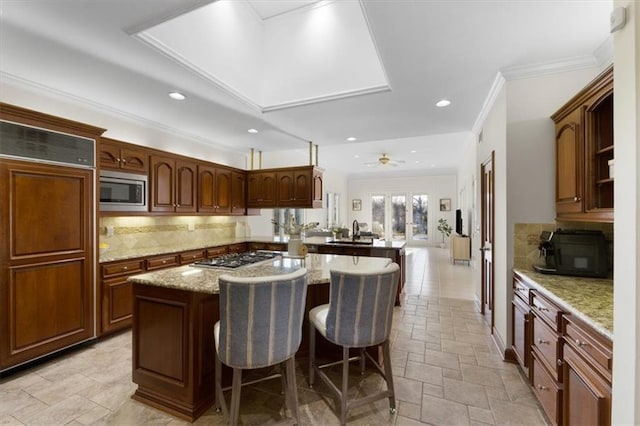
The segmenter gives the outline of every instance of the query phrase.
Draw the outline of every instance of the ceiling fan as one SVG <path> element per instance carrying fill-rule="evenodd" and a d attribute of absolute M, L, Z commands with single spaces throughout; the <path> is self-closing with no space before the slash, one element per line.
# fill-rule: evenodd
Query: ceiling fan
<path fill-rule="evenodd" d="M 399 164 L 405 163 L 405 161 L 403 160 L 392 160 L 386 153 L 382 153 L 380 157 L 376 160 L 378 161 L 364 163 L 364 165 L 369 166 L 390 166 L 395 167 Z"/>

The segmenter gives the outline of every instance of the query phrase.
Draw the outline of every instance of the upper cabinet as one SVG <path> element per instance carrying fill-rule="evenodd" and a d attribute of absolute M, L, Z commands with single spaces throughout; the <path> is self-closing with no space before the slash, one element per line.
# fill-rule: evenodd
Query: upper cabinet
<path fill-rule="evenodd" d="M 248 188 L 247 207 L 254 208 L 292 207 L 309 208 L 315 208 L 322 207 L 323 181 L 322 170 L 313 166 L 248 171 Z"/>
<path fill-rule="evenodd" d="M 198 212 L 207 212 L 219 214 L 244 214 L 244 199 L 240 202 L 236 199 L 240 196 L 244 198 L 244 173 L 243 173 L 240 186 L 234 187 L 233 183 L 234 175 L 241 175 L 226 168 L 213 166 L 211 163 L 198 165 Z M 237 195 L 234 191 L 238 191 Z"/>
<path fill-rule="evenodd" d="M 613 177 L 609 173 L 609 161 L 614 159 L 613 128 L 613 66 L 607 69 L 552 116 L 556 126 L 556 214 L 558 219 L 594 222 L 613 222 Z"/>
<path fill-rule="evenodd" d="M 148 172 L 148 153 L 144 150 L 123 142 L 103 137 L 99 141 L 98 145 L 99 163 L 100 169 L 123 170 L 147 174 Z"/>
<path fill-rule="evenodd" d="M 163 156 L 151 155 L 150 192 L 151 202 L 149 211 L 156 212 L 192 213 L 197 211 L 196 197 L 197 179 L 197 166 L 195 162 L 191 162 L 176 158 Z"/>

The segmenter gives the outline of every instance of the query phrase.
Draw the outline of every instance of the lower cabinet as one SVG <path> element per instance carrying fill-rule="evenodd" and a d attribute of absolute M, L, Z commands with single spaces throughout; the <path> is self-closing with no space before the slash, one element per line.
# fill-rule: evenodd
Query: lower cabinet
<path fill-rule="evenodd" d="M 105 334 L 114 332 L 131 326 L 132 322 L 132 289 L 131 284 L 126 282 L 129 276 L 141 273 L 145 271 L 145 266 L 144 259 L 134 259 L 131 260 L 111 262 L 101 265 L 101 323 L 100 334 Z"/>
<path fill-rule="evenodd" d="M 513 333 L 512 349 L 521 368 L 531 381 L 534 393 L 551 423 L 555 425 L 588 425 L 607 426 L 611 425 L 611 397 L 613 353 L 611 341 L 574 316 L 563 311 L 563 307 L 553 303 L 540 294 L 534 282 L 526 281 L 516 273 L 514 277 L 514 294 L 512 302 Z M 530 303 L 523 303 L 529 298 Z"/>

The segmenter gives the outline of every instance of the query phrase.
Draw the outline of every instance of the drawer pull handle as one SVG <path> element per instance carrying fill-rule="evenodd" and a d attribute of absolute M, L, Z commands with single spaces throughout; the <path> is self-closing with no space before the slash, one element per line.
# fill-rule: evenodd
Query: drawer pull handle
<path fill-rule="evenodd" d="M 162 263 L 165 264 L 168 262 L 165 260 L 163 260 Z"/>
<path fill-rule="evenodd" d="M 581 341 L 577 339 L 576 338 L 575 343 L 578 347 L 588 346 L 588 343 L 586 342 Z"/>
<path fill-rule="evenodd" d="M 537 307 L 539 311 L 548 312 L 549 310 L 548 308 L 540 306 L 537 306 Z"/>
<path fill-rule="evenodd" d="M 538 343 L 541 344 L 549 344 L 549 341 L 541 339 L 538 339 Z"/>
<path fill-rule="evenodd" d="M 549 390 L 549 388 L 545 386 L 539 384 L 538 386 L 537 384 L 537 388 L 540 390 Z"/>
<path fill-rule="evenodd" d="M 128 270 L 128 268 L 129 267 L 125 266 L 124 265 L 123 270 L 127 271 L 125 270 Z"/>
<path fill-rule="evenodd" d="M 563 364 L 563 363 L 562 359 L 557 359 L 557 364 L 558 366 L 562 366 Z"/>

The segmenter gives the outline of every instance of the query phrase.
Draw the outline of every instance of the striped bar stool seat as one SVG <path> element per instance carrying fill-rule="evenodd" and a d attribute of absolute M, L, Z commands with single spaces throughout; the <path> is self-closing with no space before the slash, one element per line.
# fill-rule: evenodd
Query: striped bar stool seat
<path fill-rule="evenodd" d="M 214 325 L 215 347 L 215 381 L 216 409 L 221 409 L 229 424 L 236 425 L 239 419 L 239 409 L 243 369 L 254 369 L 273 366 L 279 363 L 285 389 L 286 404 L 297 422 L 299 418 L 297 397 L 294 356 L 300 345 L 307 290 L 307 271 L 303 268 L 289 274 L 264 277 L 235 277 L 224 275 L 219 278 L 220 296 L 220 320 Z M 224 398 L 221 377 L 222 363 L 233 369 L 231 392 L 231 403 L 228 411 Z"/>
<path fill-rule="evenodd" d="M 352 273 L 347 270 L 330 270 L 330 303 L 313 308 L 309 313 L 310 337 L 309 385 L 313 386 L 315 373 L 325 382 L 340 402 L 340 422 L 345 425 L 349 409 L 369 403 L 379 399 L 388 398 L 391 413 L 395 413 L 395 397 L 390 358 L 390 349 L 389 338 L 400 270 L 396 263 L 392 263 L 384 268 L 363 273 Z M 361 373 L 364 373 L 366 358 L 370 360 L 375 369 L 386 381 L 386 390 L 351 401 L 347 399 L 349 361 L 360 360 Z M 315 354 L 316 330 L 328 341 L 343 347 L 343 357 L 341 361 L 320 365 L 316 365 Z M 340 390 L 321 369 L 337 364 L 342 364 L 342 383 Z M 364 348 L 382 345 L 384 370 L 370 355 Z M 349 358 L 349 348 L 359 348 L 360 356 Z"/>

